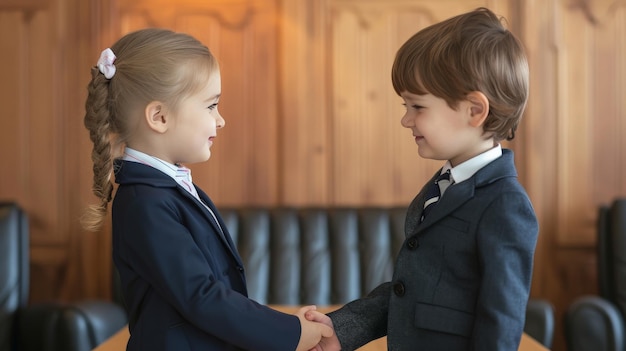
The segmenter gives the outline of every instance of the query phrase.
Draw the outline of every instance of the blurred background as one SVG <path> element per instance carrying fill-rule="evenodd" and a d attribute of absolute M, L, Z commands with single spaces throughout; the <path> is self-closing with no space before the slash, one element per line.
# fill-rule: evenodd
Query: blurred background
<path fill-rule="evenodd" d="M 528 108 L 514 141 L 504 145 L 515 151 L 520 180 L 528 191 L 541 223 L 531 295 L 549 300 L 556 306 L 557 322 L 554 350 L 564 350 L 559 315 L 578 296 L 597 293 L 596 226 L 598 207 L 626 194 L 626 39 L 626 1 L 611 0 L 99 0 L 0 0 L 0 106 L 2 110 L 0 133 L 0 201 L 16 201 L 29 214 L 31 229 L 31 301 L 111 298 L 110 227 L 94 234 L 83 231 L 77 221 L 85 206 L 96 201 L 91 193 L 91 145 L 82 121 L 89 73 L 101 51 L 127 32 L 146 27 L 163 27 L 190 33 L 206 44 L 220 61 L 223 87 L 220 110 L 227 123 L 217 136 L 210 161 L 192 166 L 194 181 L 209 194 L 218 206 L 292 205 L 296 206 L 407 205 L 441 163 L 420 159 L 410 131 L 399 125 L 404 106 L 391 87 L 390 72 L 395 52 L 404 41 L 422 27 L 483 5 L 507 19 L 507 25 L 525 44 L 531 67 L 531 93 Z"/>

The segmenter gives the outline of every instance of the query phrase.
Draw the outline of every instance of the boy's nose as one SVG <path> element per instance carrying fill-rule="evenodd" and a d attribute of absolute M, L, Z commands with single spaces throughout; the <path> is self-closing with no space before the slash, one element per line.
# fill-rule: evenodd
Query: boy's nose
<path fill-rule="evenodd" d="M 406 128 L 409 128 L 413 127 L 414 123 L 413 124 L 413 119 L 408 116 L 408 114 L 405 114 L 401 119 L 401 125 Z"/>

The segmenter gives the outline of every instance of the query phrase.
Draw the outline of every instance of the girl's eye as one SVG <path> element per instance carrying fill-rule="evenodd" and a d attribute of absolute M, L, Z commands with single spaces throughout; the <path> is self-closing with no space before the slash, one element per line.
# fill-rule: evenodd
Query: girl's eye
<path fill-rule="evenodd" d="M 217 108 L 218 103 L 215 103 L 209 106 L 208 107 L 209 110 L 213 110 Z"/>

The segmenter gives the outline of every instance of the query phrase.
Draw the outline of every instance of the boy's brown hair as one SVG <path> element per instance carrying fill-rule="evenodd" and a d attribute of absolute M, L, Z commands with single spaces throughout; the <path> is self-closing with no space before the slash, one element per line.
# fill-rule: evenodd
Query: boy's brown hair
<path fill-rule="evenodd" d="M 473 91 L 478 91 L 484 94 L 489 101 L 490 112 L 483 126 L 484 132 L 494 136 L 496 141 L 513 139 L 527 102 L 529 74 L 527 59 L 521 42 L 503 26 L 499 17 L 487 8 L 479 8 L 473 11 L 456 16 L 421 30 L 405 42 L 397 53 L 392 70 L 392 81 L 395 91 L 399 94 L 405 91 L 418 95 L 431 94 L 445 100 L 451 108 L 456 109 L 459 102 L 465 99 L 467 94 Z"/>

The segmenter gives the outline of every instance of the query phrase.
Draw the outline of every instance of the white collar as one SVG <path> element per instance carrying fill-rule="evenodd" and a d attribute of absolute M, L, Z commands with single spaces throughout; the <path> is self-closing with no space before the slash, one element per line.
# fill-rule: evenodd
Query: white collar
<path fill-rule="evenodd" d="M 499 144 L 494 147 L 454 167 L 453 168 L 448 160 L 443 167 L 441 173 L 443 173 L 450 169 L 452 181 L 455 183 L 460 183 L 472 177 L 476 172 L 502 155 L 502 146 Z"/>
<path fill-rule="evenodd" d="M 183 166 L 176 165 L 134 149 L 126 147 L 123 159 L 127 161 L 135 162 L 145 164 L 161 171 L 178 182 L 181 179 L 192 182 L 191 174 L 191 170 Z"/>

